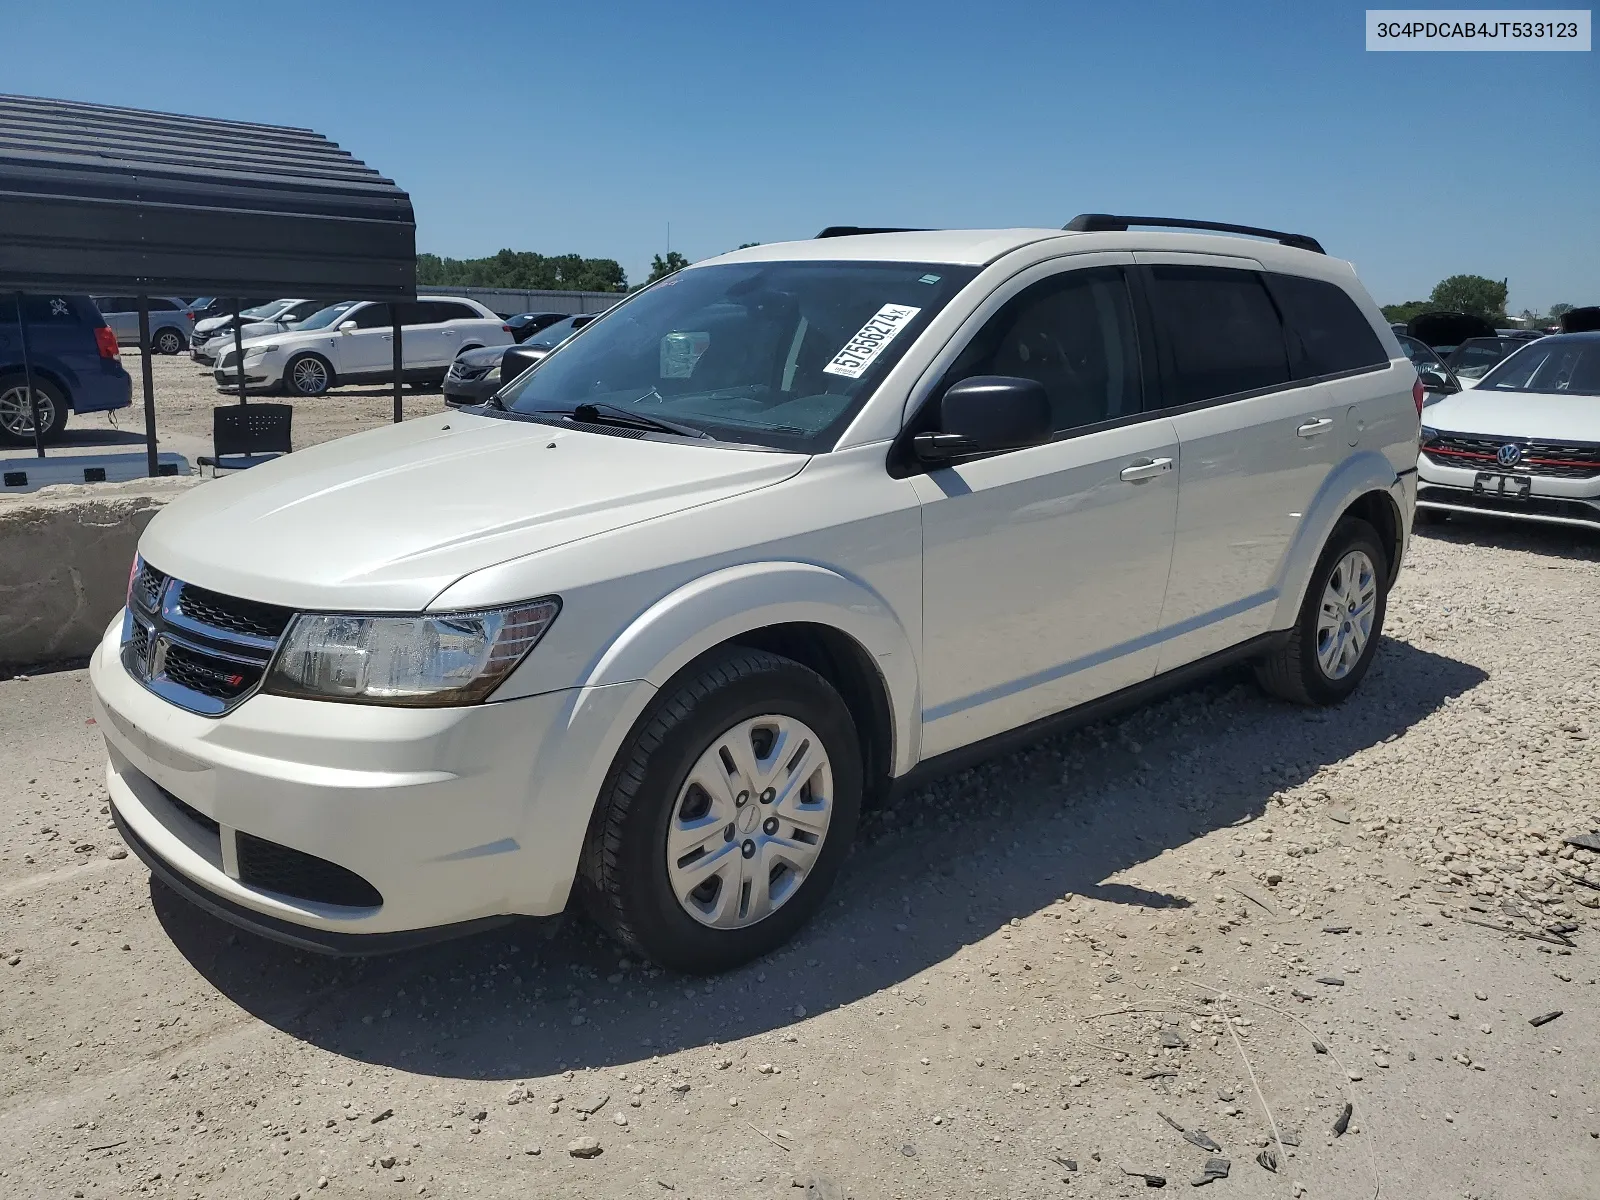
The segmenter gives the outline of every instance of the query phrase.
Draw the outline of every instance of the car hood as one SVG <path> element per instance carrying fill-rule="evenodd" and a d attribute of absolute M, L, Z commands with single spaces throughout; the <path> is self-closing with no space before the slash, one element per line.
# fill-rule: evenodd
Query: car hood
<path fill-rule="evenodd" d="M 410 421 L 323 444 L 197 487 L 166 506 L 148 526 L 139 543 L 142 555 L 163 572 L 220 592 L 306 610 L 420 611 L 453 582 L 488 566 L 781 482 L 800 471 L 807 456 L 593 433 L 460 411 Z"/>
<path fill-rule="evenodd" d="M 213 317 L 200 320 L 195 323 L 194 332 L 198 337 L 217 332 L 230 323 L 231 319 L 231 316 Z"/>
<path fill-rule="evenodd" d="M 494 346 L 475 348 L 457 353 L 455 360 L 474 367 L 491 367 L 499 364 L 507 351 L 517 348 L 511 345 L 498 345 Z"/>
<path fill-rule="evenodd" d="M 1513 392 L 1475 388 L 1445 397 L 1425 410 L 1424 424 L 1441 431 L 1509 439 L 1568 442 L 1600 442 L 1600 397 L 1562 393 Z"/>

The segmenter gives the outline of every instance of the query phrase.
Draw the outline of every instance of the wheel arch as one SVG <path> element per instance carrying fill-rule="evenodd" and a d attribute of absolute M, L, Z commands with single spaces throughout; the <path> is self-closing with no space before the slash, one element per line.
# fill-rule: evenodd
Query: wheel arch
<path fill-rule="evenodd" d="M 1280 574 L 1277 602 L 1270 629 L 1289 629 L 1296 619 L 1313 570 L 1325 544 L 1342 518 L 1356 516 L 1374 525 L 1389 561 L 1390 585 L 1394 581 L 1405 546 L 1405 521 L 1394 494 L 1399 479 L 1392 464 L 1380 453 L 1370 451 L 1353 454 L 1330 473 L 1300 521 L 1298 532 L 1285 556 Z"/>
<path fill-rule="evenodd" d="M 316 350 L 308 348 L 292 352 L 284 362 L 282 374 L 282 385 L 286 391 L 292 391 L 288 381 L 293 364 L 304 357 L 315 358 L 323 364 L 328 374 L 328 390 L 338 385 L 338 373 L 332 361 L 324 354 Z"/>
<path fill-rule="evenodd" d="M 819 565 L 794 562 L 766 562 L 724 569 L 680 587 L 642 612 L 603 651 L 583 682 L 586 687 L 641 679 L 662 690 L 701 656 L 731 644 L 763 649 L 797 660 L 827 678 L 849 705 L 868 750 L 868 771 L 885 779 L 906 772 L 915 761 L 919 681 L 911 640 L 888 602 L 863 581 Z"/>

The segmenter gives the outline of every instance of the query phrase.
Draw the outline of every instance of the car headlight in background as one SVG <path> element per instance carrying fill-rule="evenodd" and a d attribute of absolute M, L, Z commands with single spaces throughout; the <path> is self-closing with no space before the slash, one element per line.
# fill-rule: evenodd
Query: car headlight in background
<path fill-rule="evenodd" d="M 263 690 L 298 697 L 405 706 L 450 706 L 476 703 L 488 696 L 537 643 L 561 610 L 558 598 L 548 597 L 501 609 L 460 613 L 378 616 L 354 614 L 300 614 L 294 619 L 281 644 Z"/>
<path fill-rule="evenodd" d="M 1420 429 L 1420 439 L 1425 442 L 1434 439 L 1439 435 L 1436 429 L 1423 425 Z"/>
<path fill-rule="evenodd" d="M 276 351 L 280 348 L 277 344 L 269 344 L 262 346 L 255 346 L 247 347 L 244 352 L 246 359 L 253 358 L 258 358 L 268 353 Z"/>

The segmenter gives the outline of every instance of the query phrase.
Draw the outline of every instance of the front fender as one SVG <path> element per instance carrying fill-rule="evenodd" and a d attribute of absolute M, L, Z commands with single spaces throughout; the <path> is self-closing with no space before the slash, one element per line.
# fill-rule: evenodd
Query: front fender
<path fill-rule="evenodd" d="M 1301 520 L 1298 533 L 1285 556 L 1278 580 L 1278 600 L 1270 626 L 1274 630 L 1290 628 L 1296 620 L 1316 563 L 1336 524 L 1351 504 L 1369 492 L 1381 492 L 1393 502 L 1399 480 L 1393 466 L 1383 454 L 1373 449 L 1354 453 L 1330 472 Z"/>
<path fill-rule="evenodd" d="M 596 662 L 583 686 L 599 686 L 643 679 L 658 689 L 698 655 L 749 632 L 780 624 L 805 623 L 833 627 L 861 645 L 876 666 L 888 694 L 893 726 L 892 773 L 899 775 L 915 764 L 918 743 L 916 715 L 920 711 L 919 674 L 910 639 L 888 601 L 862 581 L 816 564 L 780 561 L 751 563 L 723 569 L 686 584 L 652 604 L 619 634 Z"/>

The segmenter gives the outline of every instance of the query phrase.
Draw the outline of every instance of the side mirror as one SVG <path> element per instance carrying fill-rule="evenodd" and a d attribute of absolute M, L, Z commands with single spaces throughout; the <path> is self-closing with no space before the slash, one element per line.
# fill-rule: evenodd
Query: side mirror
<path fill-rule="evenodd" d="M 940 400 L 940 431 L 918 434 L 911 440 L 914 453 L 923 463 L 937 463 L 968 455 L 1013 450 L 1050 441 L 1053 425 L 1049 396 L 1042 384 L 1030 379 L 1001 376 L 977 376 L 954 383 Z"/>
<path fill-rule="evenodd" d="M 508 348 L 502 356 L 500 377 L 502 385 L 507 384 L 543 359 L 547 351 L 532 349 L 520 346 L 513 346 Z"/>
<path fill-rule="evenodd" d="M 357 322 L 353 320 L 348 320 L 339 324 L 337 328 L 339 332 L 347 334 L 355 331 L 358 327 Z"/>
<path fill-rule="evenodd" d="M 1418 374 L 1425 390 L 1438 392 L 1446 394 L 1460 391 L 1459 386 L 1449 379 L 1447 375 L 1435 367 L 1425 366 L 1418 369 Z"/>

